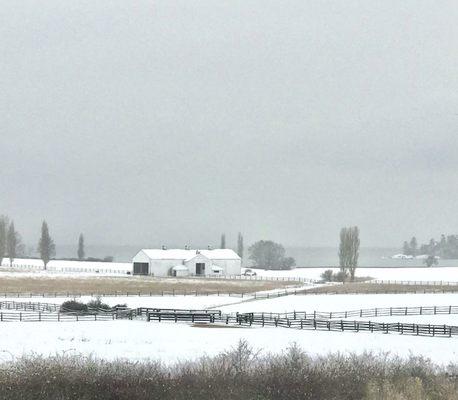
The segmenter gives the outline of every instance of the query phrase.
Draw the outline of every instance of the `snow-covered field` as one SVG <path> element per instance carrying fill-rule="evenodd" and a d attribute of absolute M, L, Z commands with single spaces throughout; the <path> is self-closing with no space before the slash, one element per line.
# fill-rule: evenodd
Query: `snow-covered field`
<path fill-rule="evenodd" d="M 312 354 L 324 354 L 330 352 L 388 352 L 402 356 L 412 354 L 425 356 L 439 363 L 458 362 L 458 338 L 441 338 L 419 337 L 405 335 L 362 332 L 357 333 L 347 332 L 302 331 L 293 329 L 265 327 L 239 328 L 205 328 L 193 327 L 185 323 L 165 323 L 120 320 L 96 322 L 8 322 L 0 323 L 0 361 L 32 353 L 47 355 L 59 353 L 90 355 L 106 359 L 127 358 L 132 360 L 159 359 L 168 362 L 216 354 L 233 346 L 241 339 L 246 339 L 255 347 L 266 352 L 279 352 L 295 342 Z M 377 307 L 458 305 L 458 294 L 412 294 L 384 295 L 295 295 L 266 300 L 252 300 L 223 296 L 193 297 L 109 297 L 101 299 L 109 304 L 127 303 L 130 307 L 199 308 L 216 307 L 226 312 L 270 311 L 275 312 L 296 311 L 341 311 Z M 439 315 L 435 316 L 412 316 L 371 318 L 371 320 L 394 322 L 399 321 L 458 325 L 458 316 Z M 61 298 L 40 299 L 39 301 L 57 303 L 66 300 Z M 34 298 L 20 301 L 38 301 Z M 80 299 L 87 301 L 89 297 Z"/>
<path fill-rule="evenodd" d="M 99 358 L 108 359 L 126 358 L 132 360 L 159 359 L 165 362 L 180 360 L 193 359 L 203 355 L 214 355 L 235 345 L 241 339 L 245 339 L 256 348 L 266 352 L 278 353 L 295 342 L 305 350 L 314 355 L 332 352 L 352 352 L 361 353 L 368 350 L 378 353 L 383 352 L 405 356 L 411 354 L 422 355 L 442 364 L 458 361 L 458 347 L 455 338 L 435 338 L 406 336 L 391 334 L 352 333 L 303 331 L 283 328 L 198 328 L 185 324 L 163 323 L 149 323 L 142 321 L 123 321 L 102 322 L 34 323 L 5 323 L 1 325 L 0 359 L 5 360 L 32 353 L 44 355 L 64 354 L 92 355 Z"/>
<path fill-rule="evenodd" d="M 31 353 L 47 355 L 59 353 L 90 355 L 106 359 L 127 358 L 132 360 L 159 359 L 168 362 L 216 354 L 233 346 L 242 338 L 247 340 L 255 347 L 267 352 L 278 352 L 295 342 L 312 354 L 324 354 L 330 352 L 388 352 L 402 356 L 412 354 L 426 356 L 439 363 L 458 362 L 458 338 L 434 338 L 392 334 L 312 331 L 268 327 L 236 328 L 197 328 L 184 323 L 159 323 L 136 320 L 132 321 L 119 320 L 91 322 L 0 322 L 0 361 Z M 215 308 L 229 313 L 236 312 L 346 311 L 364 308 L 431 306 L 458 306 L 458 293 L 442 294 L 385 294 L 363 295 L 294 295 L 264 300 L 256 300 L 250 297 L 200 296 L 105 297 L 101 300 L 110 305 L 125 304 L 133 308 L 139 307 L 178 308 L 192 309 Z M 360 268 L 356 274 L 387 280 L 447 281 L 458 281 L 458 268 Z M 38 265 L 27 272 L 10 272 L 5 274 L 29 278 L 38 276 L 81 277 L 102 274 L 121 276 L 125 263 L 115 272 L 89 271 L 76 273 L 78 262 L 74 262 L 73 269 L 53 270 L 49 272 L 41 271 Z M 434 316 L 404 316 L 369 318 L 373 321 L 406 322 L 458 325 L 458 315 L 438 315 Z M 258 271 L 259 276 L 319 278 L 324 269 L 304 268 L 287 271 Z M 5 300 L 58 303 L 64 302 L 66 298 L 34 298 L 22 298 L 0 299 Z M 81 297 L 82 301 L 88 302 L 91 297 Z"/>
<path fill-rule="evenodd" d="M 222 310 L 226 312 L 275 312 L 279 313 L 297 311 L 305 311 L 309 312 L 318 311 L 327 312 L 357 310 L 364 308 L 431 306 L 458 306 L 458 293 L 434 294 L 436 293 L 422 294 L 372 294 L 354 295 L 350 294 L 338 295 L 294 295 L 276 298 L 246 302 L 239 304 L 223 307 Z"/>
<path fill-rule="evenodd" d="M 213 295 L 208 296 L 140 296 L 121 296 L 105 297 L 101 298 L 102 302 L 112 306 L 120 304 L 126 304 L 129 308 L 150 307 L 158 308 L 187 309 L 201 309 L 221 307 L 232 303 L 241 301 L 241 298 L 223 295 L 219 296 Z M 65 301 L 73 299 L 72 297 L 68 298 L 62 297 L 45 297 L 19 298 L 15 297 L 9 298 L 0 297 L 0 301 L 7 301 L 24 302 L 61 304 Z M 95 298 L 87 296 L 76 297 L 77 301 L 87 303 Z M 251 299 L 251 297 L 243 299 Z"/>
<path fill-rule="evenodd" d="M 48 271 L 43 271 L 43 264 L 41 260 L 31 259 L 16 259 L 13 263 L 13 268 L 18 271 L 27 271 L 50 276 L 54 274 L 73 276 L 96 276 L 104 275 L 123 276 L 132 271 L 132 263 L 126 263 L 90 262 L 54 260 L 49 262 L 48 267 Z M 361 267 L 357 269 L 357 276 L 369 276 L 375 279 L 385 280 L 412 281 L 445 281 L 458 282 L 458 264 L 457 267 L 446 267 L 416 268 L 412 267 L 406 268 L 399 267 L 385 268 L 373 268 Z M 292 270 L 277 271 L 256 269 L 257 277 L 278 278 L 295 278 L 320 279 L 321 274 L 328 268 L 297 268 Z M 2 265 L 4 271 L 9 270 L 9 260 L 4 259 Z M 338 272 L 337 267 L 333 271 Z"/>

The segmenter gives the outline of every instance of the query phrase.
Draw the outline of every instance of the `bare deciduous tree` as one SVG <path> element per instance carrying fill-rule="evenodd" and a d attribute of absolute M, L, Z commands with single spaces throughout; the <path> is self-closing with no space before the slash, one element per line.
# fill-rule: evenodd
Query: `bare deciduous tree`
<path fill-rule="evenodd" d="M 355 276 L 355 272 L 358 264 L 359 252 L 360 241 L 359 236 L 359 229 L 356 225 L 355 227 L 345 227 L 341 229 L 340 234 L 339 259 L 340 267 L 342 272 L 350 274 L 351 281 L 354 281 Z"/>

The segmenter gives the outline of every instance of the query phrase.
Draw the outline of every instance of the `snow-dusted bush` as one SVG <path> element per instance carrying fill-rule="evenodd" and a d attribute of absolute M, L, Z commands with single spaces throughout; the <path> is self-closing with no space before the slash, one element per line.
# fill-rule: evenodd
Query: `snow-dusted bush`
<path fill-rule="evenodd" d="M 147 400 L 156 399 L 242 400 L 249 399 L 276 400 L 281 399 L 296 400 L 386 400 L 396 399 L 403 400 L 429 399 L 434 400 L 450 400 L 458 398 L 458 389 L 455 385 L 457 366 L 439 367 L 423 358 L 412 357 L 406 360 L 392 357 L 385 354 L 334 354 L 313 358 L 309 356 L 300 348 L 294 344 L 279 355 L 261 354 L 243 340 L 235 347 L 215 357 L 205 357 L 196 361 L 182 362 L 172 365 L 166 365 L 159 362 L 132 362 L 120 360 L 111 362 L 85 357 L 56 356 L 47 358 L 37 356 L 25 357 L 3 364 L 0 370 L 0 399 L 5 400 L 43 399 L 50 400 Z"/>
<path fill-rule="evenodd" d="M 61 304 L 60 311 L 63 312 L 87 312 L 89 307 L 85 304 L 81 302 L 79 302 L 75 300 L 69 300 L 71 301 L 66 301 Z"/>
<path fill-rule="evenodd" d="M 96 299 L 92 300 L 87 303 L 87 308 L 92 309 L 97 309 L 108 310 L 112 308 L 107 304 L 102 302 L 101 297 L 97 295 Z"/>
<path fill-rule="evenodd" d="M 322 280 L 326 282 L 330 282 L 333 281 L 333 271 L 330 269 L 326 270 L 320 275 L 320 276 Z"/>

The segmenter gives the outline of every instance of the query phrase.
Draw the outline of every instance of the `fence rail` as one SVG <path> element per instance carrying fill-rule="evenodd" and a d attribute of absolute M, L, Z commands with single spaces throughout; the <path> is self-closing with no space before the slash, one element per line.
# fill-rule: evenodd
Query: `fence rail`
<path fill-rule="evenodd" d="M 344 319 L 357 317 L 362 318 L 369 318 L 389 316 L 408 316 L 431 315 L 451 315 L 458 314 L 458 306 L 417 306 L 413 307 L 393 307 L 364 309 L 344 311 L 324 312 L 319 312 L 315 311 L 311 312 L 300 311 L 296 311 L 285 313 L 275 313 L 269 312 L 247 313 L 239 314 L 237 315 L 251 316 L 256 319 L 267 319 L 272 320 L 276 318 L 286 318 L 294 320 L 299 319 Z"/>
<path fill-rule="evenodd" d="M 342 317 L 364 317 L 394 315 L 423 315 L 458 314 L 458 306 L 421 306 L 419 307 L 399 307 L 366 309 L 327 313 L 319 312 L 308 313 L 304 312 L 296 312 L 280 314 L 276 313 L 250 313 L 222 314 L 220 310 L 192 310 L 149 308 L 127 309 L 93 313 L 24 311 L 18 312 L 0 312 L 0 322 L 45 322 L 106 321 L 124 318 L 132 319 L 138 316 L 146 315 L 146 321 L 168 321 L 205 322 L 210 323 L 221 322 L 227 324 L 243 326 L 266 326 L 292 328 L 306 330 L 337 331 L 341 332 L 346 331 L 356 332 L 363 331 L 388 333 L 392 332 L 422 336 L 440 336 L 447 337 L 458 336 L 458 326 L 427 324 L 405 323 L 400 322 L 392 323 L 342 319 Z"/>
<path fill-rule="evenodd" d="M 340 331 L 339 332 L 349 331 L 354 332 L 364 331 L 388 333 L 393 332 L 404 334 L 410 334 L 420 336 L 439 336 L 450 337 L 458 335 L 458 326 L 425 324 L 405 323 L 390 323 L 366 321 L 349 320 L 301 319 L 278 318 L 270 319 L 245 319 L 240 316 L 236 322 L 240 325 L 253 325 L 283 327 L 310 330 Z M 226 323 L 230 323 L 229 318 Z"/>
<path fill-rule="evenodd" d="M 443 287 L 418 289 L 406 291 L 397 289 L 361 290 L 363 289 L 337 290 L 331 290 L 328 286 L 324 292 L 320 287 L 316 289 L 312 288 L 307 289 L 301 288 L 278 290 L 270 292 L 240 292 L 210 291 L 199 291 L 181 290 L 163 291 L 109 292 L 104 293 L 98 292 L 77 293 L 71 292 L 55 292 L 41 293 L 19 292 L 8 292 L 0 293 L 0 298 L 70 298 L 93 297 L 144 297 L 185 296 L 203 297 L 214 296 L 225 296 L 239 298 L 252 297 L 255 299 L 268 299 L 292 295 L 327 295 L 350 294 L 398 294 L 407 293 L 411 294 L 442 293 L 457 293 L 458 289 L 450 285 L 450 288 Z M 339 284 L 339 288 L 343 287 Z"/>
<path fill-rule="evenodd" d="M 292 282 L 298 282 L 314 284 L 317 283 L 322 282 L 322 280 L 309 278 L 290 276 L 283 276 L 276 277 L 257 275 L 245 275 L 212 275 L 204 276 L 194 275 L 190 275 L 184 278 L 203 279 L 218 279 L 237 280 L 260 281 L 269 281 Z"/>
<path fill-rule="evenodd" d="M 358 332 L 363 331 L 388 333 L 392 332 L 422 336 L 442 336 L 447 337 L 458 336 L 458 326 L 408 323 L 398 322 L 392 323 L 342 319 L 350 317 L 363 317 L 421 315 L 458 314 L 458 306 L 421 306 L 419 307 L 398 307 L 366 309 L 327 313 L 319 312 L 297 312 L 278 314 L 280 313 L 248 313 L 222 314 L 218 309 L 214 314 L 210 314 L 204 310 L 157 310 L 153 312 L 146 311 L 147 321 L 202 322 L 212 323 L 217 322 L 234 325 L 245 326 L 260 326 L 283 327 L 309 330 L 346 331 Z"/>
<path fill-rule="evenodd" d="M 117 292 L 105 292 L 107 293 L 95 292 L 80 293 L 70 292 L 49 292 L 45 293 L 27 292 L 8 292 L 0 293 L 0 298 L 70 298 L 93 297 L 152 297 L 175 296 L 218 296 L 241 297 L 254 296 L 254 292 L 240 292 L 240 293 L 220 291 L 202 291 L 180 290 L 175 290 L 167 291 L 153 291 Z"/>
<path fill-rule="evenodd" d="M 373 280 L 367 281 L 367 283 L 377 284 L 396 285 L 401 285 L 422 286 L 458 286 L 458 282 L 448 281 L 429 281 L 395 280 L 383 280 L 375 279 Z"/>
<path fill-rule="evenodd" d="M 201 310 L 193 309 L 175 309 L 163 308 L 143 307 L 139 307 L 141 308 L 137 308 L 137 314 L 140 315 L 145 315 L 152 312 L 160 313 L 158 312 L 168 313 L 172 312 L 177 313 L 202 313 L 216 315 L 222 316 L 220 315 L 222 314 L 220 310 L 213 310 L 205 309 Z"/>
<path fill-rule="evenodd" d="M 15 310 L 31 311 L 50 312 L 54 312 L 59 311 L 61 305 L 50 303 L 30 302 L 26 302 L 4 301 L 0 301 L 0 309 Z"/>
<path fill-rule="evenodd" d="M 18 312 L 14 313 L 8 312 L 0 312 L 0 322 L 46 322 L 44 321 L 53 322 L 63 322 L 86 321 L 105 321 L 118 319 L 116 313 L 104 313 L 100 314 L 96 313 L 92 314 L 66 313 L 30 312 Z"/>

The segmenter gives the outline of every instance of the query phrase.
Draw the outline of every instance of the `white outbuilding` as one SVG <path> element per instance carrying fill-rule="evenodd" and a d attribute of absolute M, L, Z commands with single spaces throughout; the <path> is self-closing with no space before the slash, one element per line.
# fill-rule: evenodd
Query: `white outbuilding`
<path fill-rule="evenodd" d="M 241 259 L 233 250 L 228 249 L 191 250 L 189 249 L 141 249 L 133 259 L 133 274 L 138 275 L 167 276 L 201 276 L 224 275 L 241 275 Z"/>

